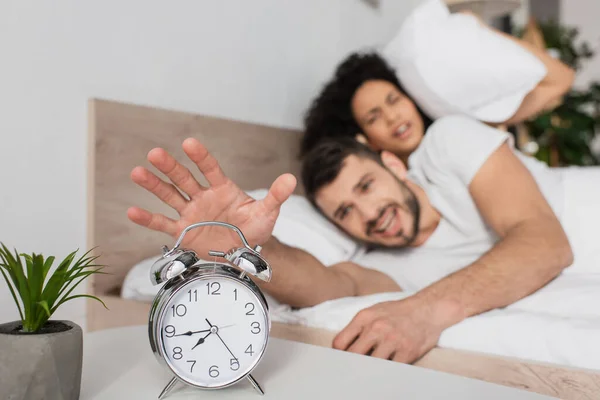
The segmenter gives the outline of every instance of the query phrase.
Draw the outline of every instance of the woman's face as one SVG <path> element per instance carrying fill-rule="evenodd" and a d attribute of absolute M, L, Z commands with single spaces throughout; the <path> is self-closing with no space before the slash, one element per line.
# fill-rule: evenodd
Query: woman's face
<path fill-rule="evenodd" d="M 352 114 L 366 136 L 371 147 L 376 151 L 387 150 L 401 157 L 407 157 L 419 146 L 424 134 L 424 126 L 423 121 L 414 103 L 392 83 L 384 80 L 369 80 L 362 84 L 356 91 L 351 102 Z"/>

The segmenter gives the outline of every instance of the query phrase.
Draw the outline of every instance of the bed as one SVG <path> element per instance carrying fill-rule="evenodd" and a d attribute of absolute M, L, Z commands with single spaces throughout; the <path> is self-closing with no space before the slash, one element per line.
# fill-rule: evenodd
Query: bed
<path fill-rule="evenodd" d="M 87 203 L 87 248 L 95 247 L 102 263 L 108 266 L 109 275 L 95 275 L 89 282 L 88 292 L 103 299 L 108 307 L 108 311 L 94 301 L 87 301 L 87 329 L 94 331 L 113 327 L 146 324 L 150 303 L 123 299 L 120 295 L 123 281 L 130 268 L 141 260 L 159 253 L 162 246 L 173 242 L 169 237 L 137 226 L 127 220 L 126 211 L 129 206 L 136 205 L 173 215 L 167 207 L 130 181 L 129 173 L 135 165 L 144 164 L 146 155 L 151 148 L 159 146 L 165 148 L 194 171 L 180 147 L 183 139 L 192 135 L 202 141 L 217 158 L 225 172 L 245 190 L 266 188 L 281 173 L 290 172 L 298 176 L 299 164 L 297 153 L 300 137 L 300 131 L 272 127 L 151 107 L 97 99 L 90 99 L 89 104 L 88 172 Z M 591 399 L 600 397 L 600 373 L 596 371 L 572 368 L 517 359 L 443 348 L 435 348 L 414 364 L 422 367 L 524 389 L 565 399 Z M 335 332 L 293 324 L 273 323 L 272 334 L 277 337 L 330 347 Z M 300 185 L 296 193 L 302 195 Z"/>

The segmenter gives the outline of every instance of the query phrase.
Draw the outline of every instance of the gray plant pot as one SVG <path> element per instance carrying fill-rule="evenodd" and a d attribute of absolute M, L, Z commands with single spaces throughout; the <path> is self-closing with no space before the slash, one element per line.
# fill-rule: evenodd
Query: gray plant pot
<path fill-rule="evenodd" d="M 78 325 L 70 321 L 50 321 L 44 328 L 50 333 L 19 333 L 21 321 L 0 324 L 0 399 L 7 400 L 40 400 L 44 399 L 61 400 L 78 400 L 80 392 L 83 346 L 82 331 Z M 62 328 L 67 330 L 58 331 Z"/>

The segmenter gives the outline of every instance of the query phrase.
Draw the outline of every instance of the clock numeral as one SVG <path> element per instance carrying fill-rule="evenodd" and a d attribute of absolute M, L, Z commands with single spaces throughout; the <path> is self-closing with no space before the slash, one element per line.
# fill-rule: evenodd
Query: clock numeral
<path fill-rule="evenodd" d="M 230 366 L 231 370 L 236 371 L 239 369 L 240 365 L 239 366 L 239 362 L 236 358 L 232 358 L 231 360 L 230 358 Z M 235 365 L 235 369 L 234 367 Z"/>
<path fill-rule="evenodd" d="M 182 359 L 183 358 L 182 349 L 181 347 L 176 347 L 172 350 L 174 351 L 173 358 L 173 359 L 178 360 Z"/>
<path fill-rule="evenodd" d="M 190 373 L 194 372 L 193 371 L 193 369 L 196 363 L 196 360 L 188 360 L 187 363 L 192 363 L 190 369 Z"/>
<path fill-rule="evenodd" d="M 219 376 L 219 372 L 218 367 L 217 365 L 214 365 L 209 368 L 209 373 L 210 377 L 215 378 Z"/>
<path fill-rule="evenodd" d="M 165 334 L 165 336 L 169 338 L 173 337 L 175 334 L 175 327 L 172 325 L 168 325 L 164 328 Z"/>
<path fill-rule="evenodd" d="M 171 307 L 173 311 L 173 317 L 177 316 L 182 317 L 186 315 L 187 311 L 186 305 L 180 304 L 176 306 L 174 305 Z"/>
<path fill-rule="evenodd" d="M 193 293 L 190 289 L 188 292 L 189 296 L 189 302 L 193 302 L 191 301 L 197 302 L 198 300 L 198 295 L 197 290 L 194 290 Z"/>
<path fill-rule="evenodd" d="M 251 357 L 254 353 L 252 349 L 252 344 L 251 344 L 246 348 L 245 353 L 250 355 Z"/>
<path fill-rule="evenodd" d="M 219 282 L 211 282 L 213 283 L 208 283 L 206 284 L 207 288 L 207 293 L 210 295 L 220 295 L 219 289 L 220 291 L 221 286 Z"/>
<path fill-rule="evenodd" d="M 236 302 L 238 298 L 237 289 L 234 289 L 234 296 Z"/>
<path fill-rule="evenodd" d="M 254 304 L 249 302 L 245 304 L 245 309 L 249 308 L 250 305 L 251 309 L 245 313 L 247 314 L 245 315 L 255 315 L 253 311 L 254 311 L 255 307 L 255 305 Z"/>
<path fill-rule="evenodd" d="M 257 334 L 261 332 L 260 323 L 255 321 L 251 323 L 252 328 L 251 332 L 254 334 Z"/>

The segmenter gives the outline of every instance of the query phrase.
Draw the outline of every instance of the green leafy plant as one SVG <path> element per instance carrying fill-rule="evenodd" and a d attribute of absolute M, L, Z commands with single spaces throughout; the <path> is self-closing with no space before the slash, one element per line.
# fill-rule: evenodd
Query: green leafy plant
<path fill-rule="evenodd" d="M 55 260 L 54 255 L 47 258 L 40 254 L 19 254 L 15 249 L 14 256 L 4 244 L 0 242 L 0 270 L 17 305 L 22 323 L 22 331 L 33 333 L 38 332 L 61 305 L 68 301 L 79 298 L 89 298 L 99 301 L 106 307 L 103 301 L 94 296 L 83 294 L 72 295 L 73 290 L 84 280 L 94 274 L 104 274 L 100 271 L 105 267 L 94 263 L 99 256 L 90 256 L 91 250 L 82 255 L 79 259 L 75 259 L 77 250 L 69 254 L 46 280 Z"/>
<path fill-rule="evenodd" d="M 538 145 L 535 157 L 552 166 L 579 165 L 600 165 L 600 157 L 592 151 L 592 143 L 595 137 L 600 130 L 600 82 L 591 82 L 586 89 L 571 89 L 564 97 L 562 103 L 555 108 L 537 116 L 524 123 L 530 136 Z M 578 41 L 579 32 L 577 28 L 561 25 L 555 21 L 545 21 L 538 24 L 547 49 L 552 49 L 561 60 L 576 71 L 580 71 L 586 61 L 596 56 L 587 42 Z M 515 34 L 521 38 L 526 30 L 520 28 Z"/>
<path fill-rule="evenodd" d="M 595 87 L 591 86 L 590 91 L 582 91 L 572 90 L 565 95 L 563 103 L 553 110 L 539 115 L 525 124 L 532 138 L 538 143 L 539 147 L 536 157 L 552 166 L 577 165 L 581 166 L 590 165 L 599 165 L 600 159 L 592 152 L 592 143 L 600 126 L 600 114 L 595 115 L 587 110 L 594 110 L 590 106 L 597 107 L 600 103 L 600 96 L 594 93 Z"/>

